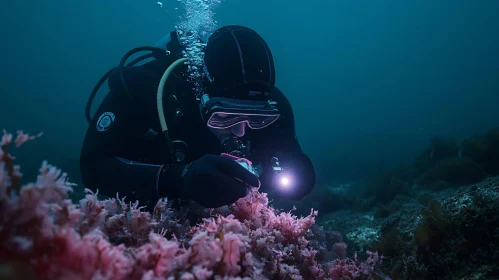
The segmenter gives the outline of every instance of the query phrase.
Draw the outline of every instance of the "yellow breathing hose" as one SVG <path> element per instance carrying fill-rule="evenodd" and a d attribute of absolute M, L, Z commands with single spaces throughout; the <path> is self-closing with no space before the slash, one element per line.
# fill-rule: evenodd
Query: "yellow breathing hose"
<path fill-rule="evenodd" d="M 167 126 L 163 108 L 163 89 L 168 78 L 171 73 L 178 65 L 187 61 L 187 58 L 180 58 L 170 65 L 164 73 L 162 77 L 158 86 L 157 95 L 157 106 L 158 114 L 162 131 L 165 134 L 169 133 L 168 132 L 168 128 Z"/>

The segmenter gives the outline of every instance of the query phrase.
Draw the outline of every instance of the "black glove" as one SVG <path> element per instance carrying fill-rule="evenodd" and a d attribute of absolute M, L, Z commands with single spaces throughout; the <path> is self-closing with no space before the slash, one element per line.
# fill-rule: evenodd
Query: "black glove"
<path fill-rule="evenodd" d="M 230 204 L 247 195 L 250 187 L 259 187 L 260 183 L 259 178 L 229 157 L 217 155 L 206 155 L 184 167 L 177 166 L 172 172 L 178 174 L 171 174 L 175 177 L 176 184 L 171 184 L 163 187 L 171 189 L 165 193 L 174 193 L 174 196 L 181 199 L 192 200 L 207 208 L 215 208 Z"/>

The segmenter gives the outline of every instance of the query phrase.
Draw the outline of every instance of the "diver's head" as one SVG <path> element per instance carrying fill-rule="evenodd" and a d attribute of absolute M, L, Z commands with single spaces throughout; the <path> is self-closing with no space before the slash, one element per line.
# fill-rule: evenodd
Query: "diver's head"
<path fill-rule="evenodd" d="M 279 112 L 276 107 L 276 103 L 271 100 L 273 90 L 275 86 L 275 70 L 272 54 L 267 44 L 259 34 L 247 27 L 233 25 L 221 27 L 208 38 L 204 52 L 204 91 L 201 97 L 200 110 L 204 121 L 212 133 L 219 138 L 223 146 L 232 148 L 238 141 L 234 139 L 244 136 L 246 129 L 263 129 L 276 121 L 280 116 Z"/>
<path fill-rule="evenodd" d="M 275 85 L 275 72 L 274 63 L 271 51 L 264 39 L 255 31 L 247 27 L 235 25 L 229 25 L 218 29 L 208 38 L 204 52 L 204 56 L 205 92 L 212 97 L 222 97 L 240 99 L 248 99 L 253 100 L 267 97 L 254 94 L 256 92 L 270 92 Z"/>

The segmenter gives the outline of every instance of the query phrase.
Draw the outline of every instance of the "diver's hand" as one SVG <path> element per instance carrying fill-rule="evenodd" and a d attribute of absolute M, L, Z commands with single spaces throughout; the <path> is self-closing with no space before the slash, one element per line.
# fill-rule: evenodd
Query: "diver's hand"
<path fill-rule="evenodd" d="M 215 208 L 230 204 L 247 195 L 250 187 L 260 187 L 260 182 L 258 177 L 243 167 L 232 159 L 228 157 L 217 155 L 206 155 L 201 158 L 193 162 L 185 167 L 182 175 L 183 186 L 182 191 L 184 199 L 193 200 L 205 207 L 210 208 Z"/>

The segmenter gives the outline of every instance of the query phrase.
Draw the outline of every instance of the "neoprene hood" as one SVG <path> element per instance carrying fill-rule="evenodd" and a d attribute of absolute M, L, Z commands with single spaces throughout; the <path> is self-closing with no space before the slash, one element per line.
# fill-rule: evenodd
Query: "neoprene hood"
<path fill-rule="evenodd" d="M 255 31 L 247 27 L 235 25 L 229 25 L 217 29 L 208 39 L 205 51 L 204 62 L 206 81 L 205 91 L 211 96 L 241 99 L 246 99 L 249 91 L 263 91 L 270 92 L 275 85 L 275 69 L 272 54 L 269 47 L 263 38 Z"/>

